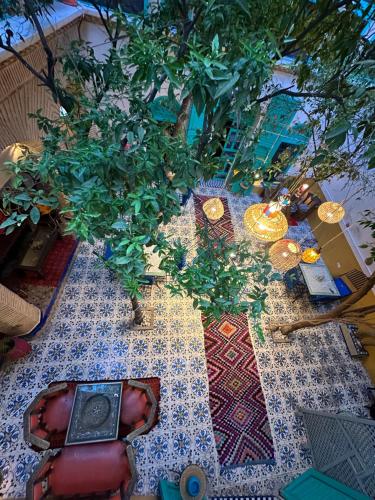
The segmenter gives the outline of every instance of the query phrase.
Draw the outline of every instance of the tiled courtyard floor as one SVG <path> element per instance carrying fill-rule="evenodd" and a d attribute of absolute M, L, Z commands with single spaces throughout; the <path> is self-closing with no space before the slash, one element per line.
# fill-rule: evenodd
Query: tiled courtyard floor
<path fill-rule="evenodd" d="M 199 312 L 193 310 L 190 300 L 171 297 L 163 286 L 153 288 L 152 296 L 145 296 L 145 302 L 155 308 L 156 325 L 154 331 L 134 332 L 126 328 L 130 315 L 130 304 L 118 282 L 97 265 L 98 261 L 89 245 L 82 244 L 53 315 L 46 326 L 32 342 L 33 354 L 7 367 L 0 374 L 1 389 L 0 468 L 5 476 L 1 491 L 5 497 L 22 497 L 25 493 L 25 484 L 30 472 L 41 458 L 23 442 L 22 416 L 26 407 L 37 393 L 53 380 L 86 380 L 157 376 L 161 378 L 161 404 L 160 423 L 148 435 L 138 438 L 134 443 L 139 474 L 137 494 L 155 493 L 160 478 L 176 479 L 183 468 L 190 463 L 200 463 L 208 474 L 210 495 L 263 493 L 276 494 L 281 486 L 311 464 L 302 423 L 293 413 L 297 406 L 363 414 L 369 380 L 360 362 L 350 359 L 337 326 L 331 325 L 298 332 L 292 344 L 274 344 L 266 331 L 266 344 L 262 345 L 252 336 L 275 446 L 276 466 L 256 465 L 220 471 L 213 436 L 208 404 L 208 389 L 203 332 Z M 269 315 L 264 318 L 265 327 L 269 322 L 291 320 L 313 314 L 314 310 L 307 300 L 301 299 L 293 303 L 287 296 L 282 282 L 269 286 Z M 243 213 L 254 199 L 240 199 L 220 192 L 203 190 L 203 194 L 227 195 L 237 238 L 247 237 L 242 224 Z M 191 244 L 194 238 L 194 212 L 191 199 L 184 215 L 167 229 Z M 307 233 L 310 227 L 305 223 L 289 230 L 288 235 L 300 241 Z"/>

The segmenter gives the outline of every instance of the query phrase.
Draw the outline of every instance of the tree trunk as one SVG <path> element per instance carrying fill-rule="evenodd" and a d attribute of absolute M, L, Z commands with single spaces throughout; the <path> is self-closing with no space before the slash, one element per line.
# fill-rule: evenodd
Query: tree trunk
<path fill-rule="evenodd" d="M 325 314 L 310 319 L 298 321 L 294 323 L 275 325 L 271 330 L 279 330 L 282 334 L 287 335 L 294 331 L 302 328 L 311 327 L 335 321 L 340 321 L 347 323 L 351 321 L 355 323 L 356 321 L 361 322 L 360 318 L 373 311 L 373 306 L 351 310 L 348 309 L 355 304 L 369 292 L 375 284 L 375 271 L 366 281 L 366 283 L 356 292 L 351 295 L 338 306 L 334 309 Z M 358 316 L 356 319 L 356 312 Z"/>
<path fill-rule="evenodd" d="M 132 311 L 133 309 L 134 315 L 134 322 L 136 325 L 140 325 L 143 323 L 144 317 L 141 306 L 137 298 L 135 297 L 131 297 Z"/>
<path fill-rule="evenodd" d="M 180 109 L 177 117 L 177 121 L 173 129 L 172 136 L 176 137 L 182 132 L 185 138 L 185 133 L 184 133 L 187 127 L 187 121 L 189 114 L 189 110 L 192 100 L 192 96 L 190 93 L 188 96 L 184 98 L 181 104 L 181 108 Z"/>

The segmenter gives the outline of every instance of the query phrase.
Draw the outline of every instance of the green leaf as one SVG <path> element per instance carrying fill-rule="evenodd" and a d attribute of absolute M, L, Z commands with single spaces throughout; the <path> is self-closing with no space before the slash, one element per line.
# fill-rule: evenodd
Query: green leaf
<path fill-rule="evenodd" d="M 38 223 L 40 219 L 40 212 L 38 208 L 34 206 L 31 210 L 30 213 L 30 217 L 33 224 L 38 224 Z"/>
<path fill-rule="evenodd" d="M 251 15 L 250 11 L 248 7 L 248 6 L 244 0 L 235 0 L 237 4 L 242 10 L 244 12 L 250 17 Z"/>
<path fill-rule="evenodd" d="M 9 218 L 4 220 L 0 225 L 0 229 L 3 229 L 16 224 L 16 221 L 12 218 L 11 217 Z"/>
<path fill-rule="evenodd" d="M 217 54 L 219 50 L 219 38 L 217 34 L 213 37 L 212 44 L 211 43 L 212 51 L 213 53 Z"/>
<path fill-rule="evenodd" d="M 116 257 L 114 260 L 117 265 L 121 265 L 128 264 L 131 260 L 131 258 L 126 256 L 119 256 L 121 257 Z"/>
<path fill-rule="evenodd" d="M 350 122 L 347 121 L 347 120 L 343 120 L 337 124 L 333 129 L 331 129 L 326 133 L 325 138 L 328 140 L 345 133 L 345 135 L 351 126 Z"/>
<path fill-rule="evenodd" d="M 138 137 L 140 142 L 142 142 L 145 135 L 145 129 L 142 127 L 138 127 L 137 131 Z"/>
<path fill-rule="evenodd" d="M 138 215 L 141 209 L 141 201 L 137 199 L 133 202 L 135 215 Z"/>
<path fill-rule="evenodd" d="M 31 197 L 26 193 L 19 193 L 21 194 L 17 194 L 14 198 L 14 200 L 19 201 L 30 201 L 31 199 Z"/>
<path fill-rule="evenodd" d="M 179 83 L 174 74 L 173 74 L 171 70 L 167 65 L 162 65 L 163 69 L 171 83 L 172 83 L 177 86 L 179 85 Z"/>
<path fill-rule="evenodd" d="M 240 77 L 240 74 L 237 72 L 235 72 L 231 79 L 228 81 L 218 86 L 217 90 L 215 94 L 214 98 L 217 99 L 226 93 L 233 88 L 234 85 L 236 84 Z"/>
<path fill-rule="evenodd" d="M 121 230 L 123 230 L 127 228 L 127 223 L 123 220 L 122 219 L 115 222 L 115 223 L 111 225 L 111 228 Z"/>

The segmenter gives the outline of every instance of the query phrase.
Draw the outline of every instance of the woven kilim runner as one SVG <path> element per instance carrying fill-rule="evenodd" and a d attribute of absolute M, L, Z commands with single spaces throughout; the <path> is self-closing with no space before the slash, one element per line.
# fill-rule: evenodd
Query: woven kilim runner
<path fill-rule="evenodd" d="M 224 467 L 232 467 L 253 463 L 269 463 L 274 461 L 274 448 L 263 394 L 248 325 L 247 316 L 243 314 L 236 316 L 224 314 L 220 321 L 213 321 L 205 330 L 205 346 L 209 384 L 209 402 L 217 450 L 220 464 Z M 226 235 L 228 239 L 234 239 L 234 233 L 226 198 L 221 198 L 225 209 L 224 215 L 215 226 L 222 235 Z M 205 217 L 201 206 L 209 197 L 195 196 L 195 211 L 197 224 L 202 225 Z"/>

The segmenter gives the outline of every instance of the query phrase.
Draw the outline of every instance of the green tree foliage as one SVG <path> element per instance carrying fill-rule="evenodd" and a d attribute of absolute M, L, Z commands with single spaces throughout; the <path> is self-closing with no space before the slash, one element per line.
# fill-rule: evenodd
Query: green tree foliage
<path fill-rule="evenodd" d="M 167 251 L 161 265 L 173 278 L 173 282 L 167 285 L 173 296 L 187 296 L 193 299 L 193 307 L 201 310 L 207 324 L 214 320 L 219 320 L 224 312 L 235 315 L 249 311 L 254 321 L 254 327 L 262 341 L 263 336 L 260 320 L 261 314 L 267 311 L 266 304 L 267 293 L 266 288 L 270 282 L 281 279 L 279 274 L 273 272 L 267 256 L 264 252 L 254 252 L 249 249 L 249 242 L 228 242 L 225 237 L 217 236 L 209 224 L 203 228 L 197 228 L 196 237 L 199 244 L 192 260 L 181 269 L 181 260 L 186 250 L 179 241 L 174 242 Z"/>
<path fill-rule="evenodd" d="M 98 238 L 110 243 L 113 254 L 108 264 L 118 272 L 125 287 L 132 297 L 138 297 L 143 273 L 147 266 L 144 245 L 155 245 L 155 251 L 165 250 L 169 243 L 160 228 L 180 213 L 177 190 L 184 192 L 195 185 L 198 179 L 210 177 L 220 168 L 215 155 L 225 132 L 225 124 L 230 116 L 238 124 L 258 114 L 262 103 L 279 94 L 315 99 L 330 105 L 335 121 L 339 119 L 338 106 L 346 106 L 351 131 L 355 107 L 373 91 L 367 85 L 360 94 L 342 80 L 343 71 L 347 71 L 346 82 L 356 73 L 349 68 L 365 68 L 370 75 L 372 51 L 360 33 L 372 12 L 362 10 L 359 0 L 323 0 L 313 3 L 307 0 L 235 0 L 166 0 L 144 17 L 128 18 L 119 6 L 111 10 L 91 0 L 107 32 L 108 52 L 99 60 L 89 43 L 75 41 L 70 48 L 60 53 L 54 53 L 42 28 L 41 15 L 48 15 L 52 2 L 39 0 L 2 3 L 0 16 L 21 14 L 31 23 L 39 36 L 46 63 L 43 70 L 31 66 L 15 48 L 22 35 L 8 20 L 0 30 L 0 47 L 18 58 L 51 93 L 53 99 L 65 108 L 67 115 L 53 120 L 38 111 L 35 116 L 43 135 L 43 151 L 39 157 L 28 153 L 11 167 L 15 175 L 3 199 L 3 210 L 9 216 L 2 226 L 9 232 L 29 218 L 34 224 L 39 218 L 38 203 L 57 207 L 63 194 L 69 204 L 63 209 L 73 214 L 68 230 L 91 242 Z M 293 89 L 274 86 L 272 74 L 281 57 L 297 53 L 295 66 L 297 86 Z M 152 117 L 150 106 L 163 87 L 167 108 L 178 110 L 176 124 L 158 122 Z M 186 144 L 184 132 L 191 103 L 204 115 L 203 127 L 192 146 Z M 367 139 L 372 137 L 373 118 L 368 114 L 363 127 L 356 130 Z M 360 44 L 364 45 L 359 57 L 355 56 Z M 217 313 L 219 302 L 212 296 Z M 204 262 L 204 249 L 198 258 Z M 319 68 L 324 72 L 324 78 L 319 77 Z"/>

